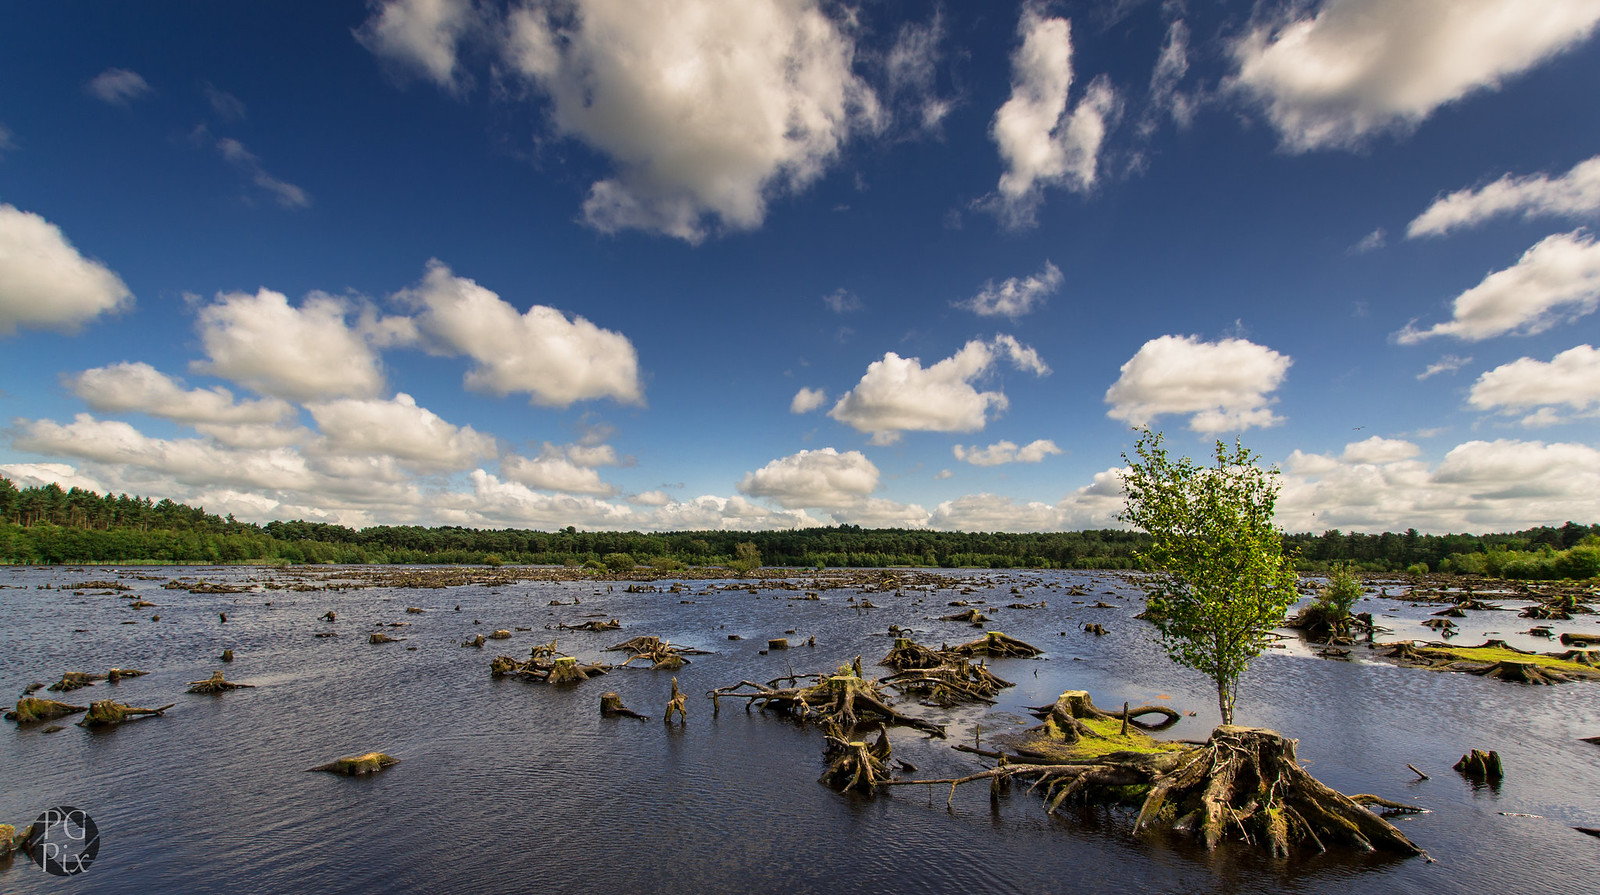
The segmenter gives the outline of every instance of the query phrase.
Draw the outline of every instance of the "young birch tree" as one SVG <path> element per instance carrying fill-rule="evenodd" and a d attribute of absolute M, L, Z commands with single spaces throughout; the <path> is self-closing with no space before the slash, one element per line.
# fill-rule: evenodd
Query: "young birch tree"
<path fill-rule="evenodd" d="M 1216 685 L 1223 724 L 1232 724 L 1238 681 L 1250 660 L 1261 653 L 1296 598 L 1297 577 L 1283 551 L 1281 532 L 1272 524 L 1278 487 L 1276 468 L 1262 469 L 1256 456 L 1236 441 L 1232 449 L 1217 441 L 1214 466 L 1203 466 L 1186 457 L 1176 461 L 1168 457 L 1161 433 L 1143 428 L 1136 444 L 1137 460 L 1122 456 L 1130 468 L 1124 476 L 1126 503 L 1118 517 L 1151 535 L 1150 547 L 1137 555 L 1155 575 L 1145 586 L 1150 619 L 1156 624 L 1170 659 L 1208 675 Z"/>

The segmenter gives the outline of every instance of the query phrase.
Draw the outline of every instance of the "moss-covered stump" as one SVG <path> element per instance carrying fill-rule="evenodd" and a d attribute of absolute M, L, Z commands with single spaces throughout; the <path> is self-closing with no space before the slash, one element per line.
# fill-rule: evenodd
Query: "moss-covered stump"
<path fill-rule="evenodd" d="M 900 671 L 935 668 L 947 662 L 946 656 L 907 637 L 896 637 L 894 646 L 879 664 Z"/>
<path fill-rule="evenodd" d="M 253 685 L 232 682 L 225 680 L 223 672 L 219 670 L 215 672 L 208 678 L 203 680 L 190 682 L 186 692 L 193 694 L 208 694 L 219 693 L 244 688 L 253 688 Z"/>
<path fill-rule="evenodd" d="M 941 738 L 945 735 L 943 726 L 899 712 L 889 704 L 881 689 L 881 682 L 864 679 L 853 666 L 842 666 L 835 675 L 817 675 L 817 682 L 809 686 L 776 687 L 777 681 L 764 685 L 748 681 L 713 690 L 710 695 L 716 705 L 721 698 L 744 698 L 747 707 L 758 706 L 763 710 L 771 709 L 802 720 L 835 725 L 848 737 L 859 724 L 879 724 L 911 727 Z"/>
<path fill-rule="evenodd" d="M 109 726 L 119 724 L 145 716 L 160 716 L 168 709 L 172 708 L 174 703 L 154 709 L 133 707 L 107 699 L 92 702 L 85 717 L 76 722 L 79 726 L 88 728 Z"/>
<path fill-rule="evenodd" d="M 830 725 L 825 735 L 824 758 L 828 765 L 818 782 L 840 791 L 856 791 L 872 795 L 879 786 L 891 779 L 888 762 L 892 749 L 886 731 L 880 729 L 877 740 L 870 744 L 863 741 L 849 739 L 845 733 L 836 726 Z"/>
<path fill-rule="evenodd" d="M 1500 757 L 1496 751 L 1487 751 L 1474 749 L 1465 754 L 1452 768 L 1470 778 L 1491 781 L 1497 781 L 1503 778 L 1503 766 Z"/>
<path fill-rule="evenodd" d="M 1063 692 L 1051 706 L 1030 708 L 1030 712 L 1042 720 L 1057 719 L 1059 724 L 1069 718 L 1081 721 L 1126 722 L 1139 729 L 1159 731 L 1169 728 L 1181 720 L 1181 713 L 1166 706 L 1144 705 L 1129 708 L 1126 703 L 1121 711 L 1108 712 L 1095 706 L 1087 691 L 1069 690 Z M 1159 716 L 1160 720 L 1154 721 L 1144 720 L 1148 716 Z"/>
<path fill-rule="evenodd" d="M 369 635 L 369 644 L 381 644 L 395 642 L 402 642 L 405 638 L 394 638 L 380 632 L 374 632 Z"/>
<path fill-rule="evenodd" d="M 673 677 L 671 683 L 671 693 L 663 717 L 664 722 L 671 723 L 675 713 L 680 723 L 686 723 L 686 695 L 679 688 L 677 678 Z"/>
<path fill-rule="evenodd" d="M 146 675 L 149 672 L 143 670 L 135 669 L 112 668 L 108 670 L 106 678 L 109 682 L 114 684 L 125 678 L 132 678 Z"/>
<path fill-rule="evenodd" d="M 503 640 L 510 639 L 512 635 L 511 631 L 507 629 L 498 629 L 487 635 L 488 639 L 497 640 Z"/>
<path fill-rule="evenodd" d="M 1338 646 L 1353 645 L 1361 627 L 1355 618 L 1347 613 L 1341 613 L 1333 607 L 1321 602 L 1313 602 L 1285 622 L 1286 627 L 1300 631 L 1307 641 Z"/>
<path fill-rule="evenodd" d="M 88 710 L 87 706 L 72 705 L 52 700 L 30 697 L 23 697 L 18 700 L 14 708 L 4 713 L 4 719 L 22 724 L 30 724 L 59 718 Z"/>
<path fill-rule="evenodd" d="M 58 682 L 50 685 L 47 689 L 52 692 L 71 692 L 88 686 L 92 686 L 95 681 L 107 679 L 105 675 L 92 674 L 81 672 L 66 672 Z"/>
<path fill-rule="evenodd" d="M 951 652 L 966 656 L 982 654 L 992 658 L 1032 658 L 1042 654 L 1043 650 L 998 631 L 990 631 L 982 638 L 951 648 Z"/>
<path fill-rule="evenodd" d="M 625 717 L 644 721 L 649 720 L 647 716 L 627 708 L 623 703 L 619 694 L 613 691 L 608 691 L 600 695 L 600 710 L 603 717 Z"/>
<path fill-rule="evenodd" d="M 308 769 L 309 771 L 334 773 L 346 776 L 362 776 L 377 773 L 401 761 L 385 753 L 375 751 L 359 755 L 342 757 L 331 762 Z"/>
<path fill-rule="evenodd" d="M 24 837 L 19 837 L 13 824 L 0 824 L 0 859 L 5 859 L 17 850 Z"/>
<path fill-rule="evenodd" d="M 1500 640 L 1489 640 L 1477 646 L 1453 646 L 1442 644 L 1430 644 L 1420 648 L 1420 652 L 1432 660 L 1431 667 L 1437 670 L 1457 671 L 1526 684 L 1551 684 L 1583 679 L 1598 679 L 1600 675 L 1595 669 L 1582 663 L 1515 648 Z"/>
<path fill-rule="evenodd" d="M 230 663 L 234 661 L 234 650 L 230 648 L 224 650 L 219 657 L 219 661 L 226 663 Z"/>
<path fill-rule="evenodd" d="M 1215 729 L 1205 745 L 1181 751 L 1140 754 L 1123 752 L 1059 764 L 1008 764 L 961 778 L 929 781 L 893 781 L 886 785 L 950 785 L 952 798 L 957 785 L 982 780 L 1031 779 L 1035 789 L 1043 788 L 1048 812 L 1075 798 L 1091 802 L 1117 802 L 1142 789 L 1144 794 L 1134 833 L 1164 829 L 1197 838 L 1210 850 L 1226 839 L 1242 839 L 1277 856 L 1286 856 L 1298 847 L 1321 851 L 1337 846 L 1418 856 L 1424 853 L 1389 822 L 1361 805 L 1371 801 L 1399 811 L 1422 810 L 1369 796 L 1348 797 L 1322 784 L 1300 767 L 1295 754 L 1295 741 L 1270 730 L 1222 725 Z"/>
<path fill-rule="evenodd" d="M 919 696 L 923 704 L 947 708 L 965 702 L 979 702 L 992 704 L 1000 691 L 1015 685 L 997 676 L 983 663 L 973 663 L 961 656 L 949 655 L 943 664 L 930 668 L 910 668 L 882 680 L 883 684 L 893 687 L 901 693 Z"/>
<path fill-rule="evenodd" d="M 473 638 L 462 642 L 462 647 L 473 647 L 481 649 L 485 643 L 485 638 L 483 634 L 478 634 Z"/>

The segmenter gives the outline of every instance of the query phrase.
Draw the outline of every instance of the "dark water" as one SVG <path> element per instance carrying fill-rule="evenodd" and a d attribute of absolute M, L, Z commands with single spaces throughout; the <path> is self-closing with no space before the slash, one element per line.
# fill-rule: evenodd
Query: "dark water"
<path fill-rule="evenodd" d="M 166 714 L 103 732 L 0 728 L 0 821 L 24 825 L 49 805 L 86 809 L 102 831 L 100 855 L 87 874 L 59 881 L 20 859 L 0 871 L 0 891 L 35 892 L 767 892 L 1549 892 L 1600 892 L 1600 842 L 1570 827 L 1600 827 L 1600 748 L 1579 739 L 1600 734 L 1600 683 L 1531 688 L 1465 675 L 1315 659 L 1296 646 L 1259 657 L 1242 685 L 1238 719 L 1300 738 L 1299 756 L 1329 786 L 1414 802 L 1433 811 L 1398 823 L 1437 863 L 1339 854 L 1278 863 L 1235 848 L 1208 855 L 1180 843 L 1131 839 L 1129 814 L 1100 808 L 1053 817 L 1019 787 L 992 809 L 985 786 L 963 787 L 947 811 L 947 788 L 904 787 L 873 799 L 841 796 L 814 782 L 822 770 L 820 733 L 725 702 L 718 717 L 702 694 L 714 686 L 828 669 L 863 654 L 869 676 L 893 643 L 883 632 L 895 622 L 931 645 L 979 636 L 970 626 L 937 621 L 954 590 L 871 593 L 879 608 L 860 612 L 847 600 L 855 590 L 824 590 L 820 601 L 790 601 L 795 591 L 712 591 L 693 581 L 685 594 L 629 594 L 590 583 L 199 595 L 129 579 L 158 608 L 133 611 L 120 596 L 36 588 L 115 577 L 111 569 L 0 571 L 0 693 L 71 671 L 137 666 L 151 675 L 68 694 L 78 704 L 109 696 L 137 706 L 177 705 Z M 948 744 L 1023 726 L 1023 706 L 1050 703 L 1062 689 L 1087 689 L 1101 706 L 1162 702 L 1194 713 L 1166 735 L 1201 740 L 1218 720 L 1208 681 L 1164 659 L 1129 584 L 1103 573 L 967 573 L 999 629 L 1047 649 L 1047 660 L 999 660 L 996 672 L 1018 683 L 995 707 L 918 711 L 950 725 L 950 742 L 894 731 L 895 756 L 918 765 L 920 777 L 958 776 L 979 766 Z M 691 703 L 686 727 L 599 717 L 599 692 L 616 689 L 631 708 L 659 717 L 672 675 L 627 668 L 570 689 L 490 679 L 488 660 L 550 640 L 545 624 L 582 622 L 594 615 L 621 618 L 624 629 L 601 633 L 561 632 L 560 648 L 587 659 L 618 660 L 602 648 L 641 633 L 712 651 L 677 673 Z M 368 780 L 307 773 L 308 766 L 372 749 L 400 756 L 402 763 Z M 1449 769 L 1468 747 L 1499 750 L 1509 771 L 1499 788 L 1476 787 Z M 1475 642 L 1485 629 L 1509 635 L 1532 624 L 1506 612 L 1472 614 L 1458 642 Z M 218 669 L 257 688 L 208 697 L 183 694 L 186 684 Z M 1367 604 L 1404 637 L 1429 610 L 1387 599 Z M 249 569 L 142 569 L 143 574 L 239 581 L 285 575 Z M 520 626 L 534 628 L 480 650 L 458 646 L 471 635 Z M 767 639 L 791 629 L 818 645 L 759 655 Z M 400 644 L 368 645 L 375 624 L 398 621 Z M 995 608 L 1045 599 L 1046 611 Z M 1105 638 L 1078 631 L 1089 620 L 1106 625 Z M 216 661 L 224 647 L 237 652 L 232 666 Z M 1433 775 L 1418 782 L 1407 761 Z"/>

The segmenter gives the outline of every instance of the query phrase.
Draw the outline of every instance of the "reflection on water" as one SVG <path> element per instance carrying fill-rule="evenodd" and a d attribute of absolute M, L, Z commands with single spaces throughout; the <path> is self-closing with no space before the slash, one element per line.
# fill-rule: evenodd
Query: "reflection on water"
<path fill-rule="evenodd" d="M 1208 856 L 1177 840 L 1129 838 L 1129 814 L 1096 806 L 1048 817 L 1022 786 L 991 804 L 985 787 L 965 787 L 946 810 L 947 788 L 906 787 L 872 799 L 837 795 L 814 782 L 822 769 L 820 733 L 725 701 L 718 715 L 701 695 L 716 686 L 834 668 L 860 654 L 869 667 L 893 646 L 886 629 L 896 623 L 931 645 L 976 637 L 973 627 L 936 620 L 951 599 L 984 600 L 990 626 L 1045 648 L 1047 659 L 998 661 L 996 673 L 1017 683 L 996 706 L 922 711 L 950 725 L 950 742 L 895 730 L 894 752 L 928 778 L 971 772 L 976 762 L 948 746 L 1031 722 L 1021 708 L 1051 702 L 1064 688 L 1087 689 L 1099 704 L 1161 702 L 1192 713 L 1166 736 L 1203 739 L 1218 718 L 1206 680 L 1165 660 L 1149 625 L 1134 619 L 1138 594 L 1118 578 L 1090 573 L 965 573 L 976 593 L 910 589 L 871 594 L 874 610 L 855 609 L 851 590 L 824 590 L 820 601 L 789 600 L 794 591 L 714 591 L 690 581 L 684 593 L 630 594 L 591 583 L 537 583 L 433 589 L 195 594 L 159 586 L 180 573 L 243 584 L 262 570 L 142 570 L 159 580 L 125 580 L 156 607 L 133 611 L 119 595 L 37 588 L 114 577 L 110 570 L 0 570 L 0 685 L 8 695 L 69 670 L 149 669 L 150 675 L 68 694 L 78 704 L 109 696 L 141 707 L 177 703 L 167 714 L 106 732 L 0 727 L 0 821 L 24 824 L 49 805 L 72 804 L 91 812 L 104 840 L 95 866 L 72 883 L 97 892 L 619 892 L 1141 891 L 1484 892 L 1587 890 L 1597 863 L 1595 841 L 1569 828 L 1600 826 L 1600 749 L 1579 739 L 1600 734 L 1600 684 L 1530 687 L 1375 663 L 1318 661 L 1296 645 L 1258 658 L 1242 684 L 1239 719 L 1300 738 L 1299 756 L 1329 786 L 1421 803 L 1433 813 L 1397 821 L 1438 863 L 1344 854 L 1274 862 L 1234 845 Z M 559 633 L 562 650 L 599 660 L 604 647 L 642 633 L 713 652 L 676 673 L 691 702 L 686 727 L 599 717 L 598 693 L 612 688 L 630 707 L 659 719 L 672 675 L 630 668 L 570 689 L 490 679 L 487 663 L 497 652 L 520 656 Z M 1472 785 L 1448 769 L 1470 747 L 1499 750 L 1509 774 L 1498 790 Z M 369 780 L 305 772 L 339 755 L 382 750 L 403 761 Z M 43 893 L 56 882 L 24 861 L 0 871 L 0 890 Z M 191 697 L 182 689 L 218 669 L 258 689 Z M 1421 622 L 1429 610 L 1389 599 L 1371 605 L 1392 629 Z M 1458 642 L 1516 625 L 1514 613 L 1473 614 Z M 625 628 L 604 633 L 546 631 L 544 626 L 618 616 Z M 761 655 L 767 639 L 792 629 L 817 645 Z M 503 627 L 515 636 L 474 650 L 460 642 Z M 370 646 L 366 635 L 394 621 L 409 627 L 380 629 L 404 641 Z M 1047 610 L 1010 610 L 1006 603 L 1040 601 Z M 1104 638 L 1081 632 L 1086 621 L 1106 626 Z M 1418 781 L 1407 762 L 1433 775 Z"/>

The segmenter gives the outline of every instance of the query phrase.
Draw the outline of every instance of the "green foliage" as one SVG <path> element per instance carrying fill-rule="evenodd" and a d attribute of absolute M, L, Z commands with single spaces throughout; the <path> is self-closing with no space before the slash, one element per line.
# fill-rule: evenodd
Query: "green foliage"
<path fill-rule="evenodd" d="M 1167 454 L 1161 434 L 1142 429 L 1136 445 L 1137 461 L 1124 457 L 1130 468 L 1125 475 L 1126 504 L 1119 518 L 1149 533 L 1150 542 L 1138 555 L 1155 575 L 1146 586 L 1150 610 L 1170 659 L 1206 674 L 1216 684 L 1223 723 L 1232 724 L 1238 681 L 1250 660 L 1262 652 L 1296 596 L 1296 574 L 1283 551 L 1282 535 L 1272 524 L 1278 486 L 1276 469 L 1261 469 L 1255 456 L 1236 441 L 1232 452 L 1219 440 L 1213 466 L 1201 466 L 1187 457 L 1174 461 Z"/>
<path fill-rule="evenodd" d="M 1427 563 L 1423 562 L 1419 562 L 1408 565 L 1405 571 L 1409 574 L 1420 576 L 1430 574 L 1430 569 Z"/>
<path fill-rule="evenodd" d="M 615 552 L 606 554 L 602 561 L 606 568 L 614 572 L 621 572 L 630 571 L 636 567 L 637 563 L 634 557 L 628 553 Z"/>
<path fill-rule="evenodd" d="M 1321 590 L 1318 601 L 1326 607 L 1335 619 L 1348 618 L 1354 605 L 1361 597 L 1363 590 L 1360 579 L 1348 563 L 1338 563 L 1330 571 L 1326 585 Z"/>
<path fill-rule="evenodd" d="M 735 558 L 728 566 L 741 575 L 747 574 L 762 565 L 762 556 L 759 547 L 752 542 L 739 542 L 735 547 Z"/>

